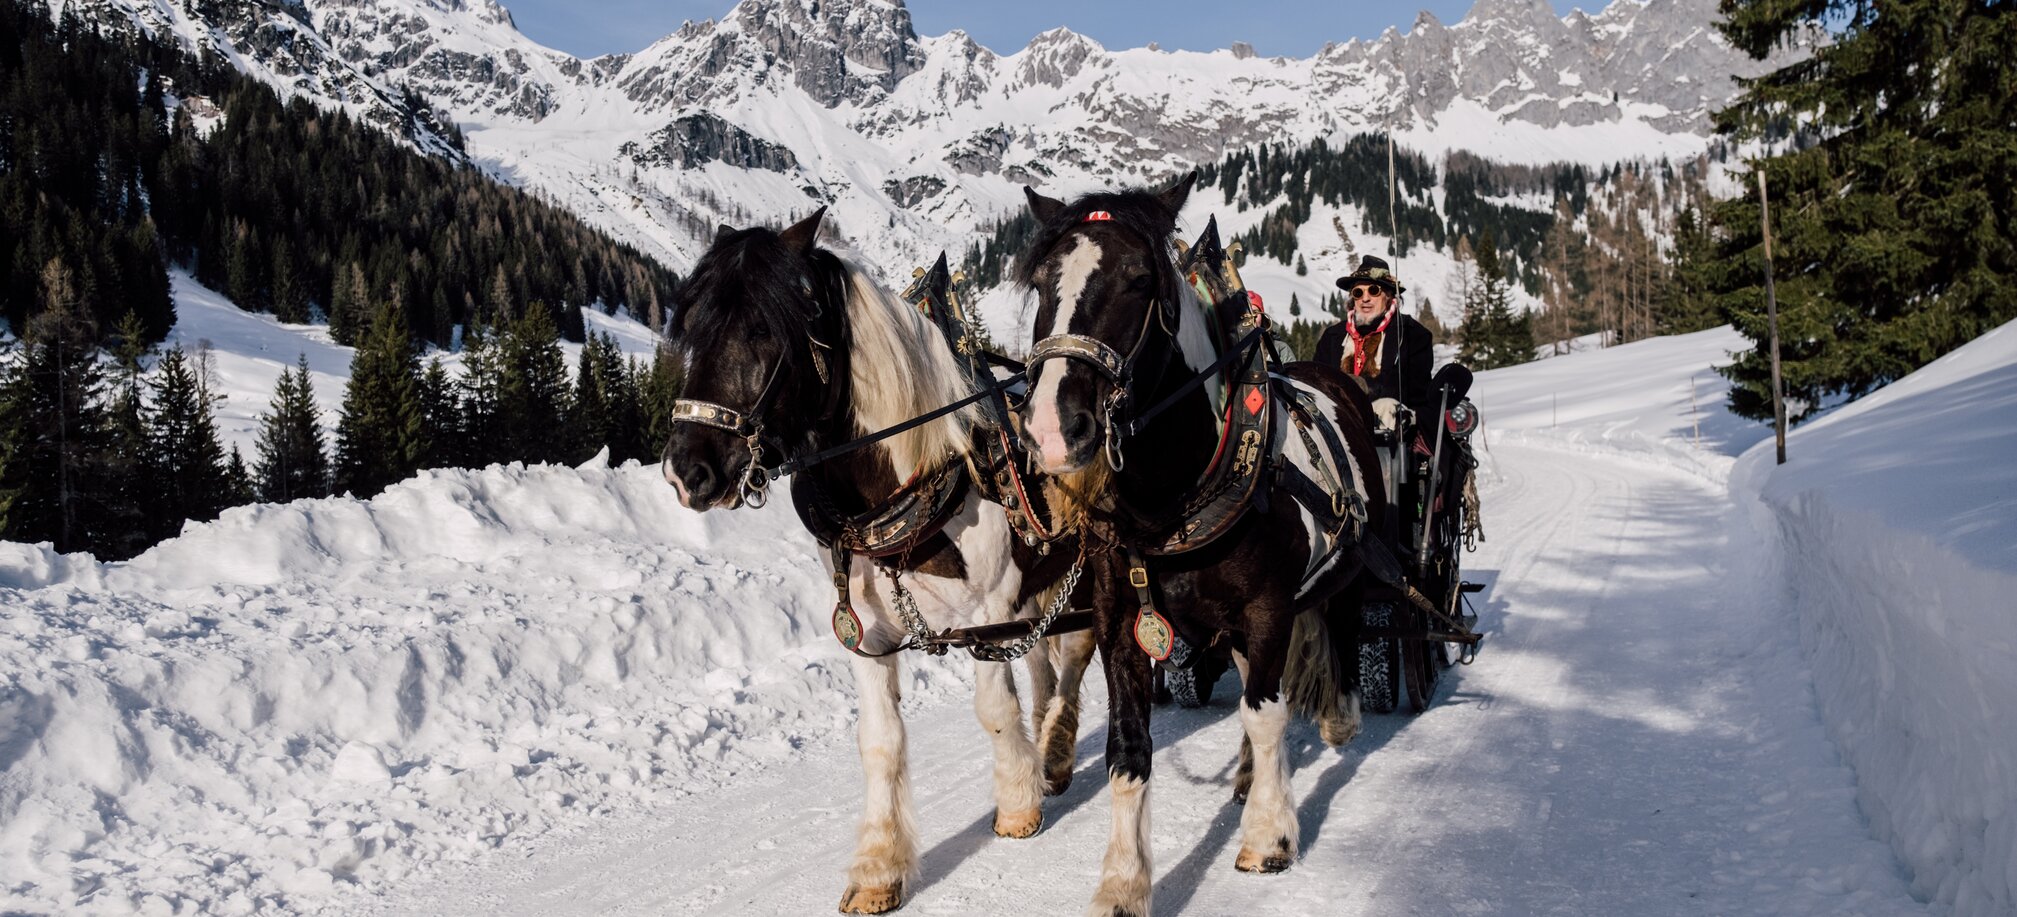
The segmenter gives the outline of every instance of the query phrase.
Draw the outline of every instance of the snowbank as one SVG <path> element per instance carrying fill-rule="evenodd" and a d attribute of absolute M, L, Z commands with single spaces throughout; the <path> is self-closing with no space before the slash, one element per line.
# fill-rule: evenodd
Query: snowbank
<path fill-rule="evenodd" d="M 2017 443 L 2017 323 L 2004 326 L 1881 391 L 1794 431 L 1788 441 L 1789 465 L 1775 466 L 1769 444 L 1747 452 L 1731 476 L 1734 492 L 1758 495 L 1765 528 L 1779 534 L 1781 583 L 1798 612 L 1823 718 L 1858 778 L 1858 798 L 1878 837 L 1888 841 L 1913 874 L 1915 892 L 1962 915 L 2017 913 L 2017 732 L 2007 725 L 2017 698 L 2017 604 L 2017 475 L 2011 444 Z"/>
<path fill-rule="evenodd" d="M 0 911 L 242 913 L 310 908 L 337 890 L 378 891 L 427 865 L 707 787 L 851 728 L 854 691 L 844 658 L 825 630 L 832 594 L 785 498 L 766 510 L 698 515 L 680 508 L 654 468 L 513 466 L 425 473 L 367 502 L 341 498 L 235 508 L 128 562 L 105 564 L 32 546 L 0 542 Z M 964 691 L 965 675 L 946 665 L 911 667 L 911 695 Z"/>

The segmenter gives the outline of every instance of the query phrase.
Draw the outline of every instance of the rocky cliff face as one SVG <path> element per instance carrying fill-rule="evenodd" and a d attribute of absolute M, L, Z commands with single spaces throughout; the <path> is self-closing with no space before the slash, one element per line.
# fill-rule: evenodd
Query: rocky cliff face
<path fill-rule="evenodd" d="M 1062 194 L 1101 185 L 1160 180 L 1241 147 L 1388 130 L 1433 156 L 1457 148 L 1526 162 L 1565 157 L 1590 162 L 1692 154 L 1704 147 L 1710 113 L 1734 97 L 1733 76 L 1765 72 L 1714 33 L 1717 0 L 1617 0 L 1595 15 L 1554 16 L 1548 0 L 1481 0 L 1454 25 L 1423 13 L 1409 30 L 1332 44 L 1305 59 L 1261 57 L 1245 46 L 1212 53 L 1115 50 L 1061 28 L 1008 55 L 987 48 L 960 32 L 920 38 L 900 0 L 744 0 L 721 20 L 688 24 L 637 53 L 580 60 L 527 40 L 496 0 L 49 0 L 231 54 L 256 75 L 441 148 L 410 109 L 417 95 L 469 131 L 471 156 L 504 178 L 543 189 L 619 234 L 683 266 L 704 240 L 676 229 L 830 203 L 861 246 L 899 261 L 955 246 L 1019 202 L 1018 184 L 1044 185 Z"/>

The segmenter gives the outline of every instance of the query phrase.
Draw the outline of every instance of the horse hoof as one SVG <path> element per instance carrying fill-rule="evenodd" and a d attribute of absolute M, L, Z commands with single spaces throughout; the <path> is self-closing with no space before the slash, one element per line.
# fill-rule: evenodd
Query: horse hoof
<path fill-rule="evenodd" d="M 1247 792 L 1242 789 L 1236 789 L 1231 797 L 1234 804 L 1243 806 L 1247 803 L 1248 796 Z"/>
<path fill-rule="evenodd" d="M 1057 796 L 1063 794 L 1071 785 L 1073 778 L 1072 772 L 1067 769 L 1054 774 L 1047 774 L 1045 780 L 1046 784 L 1044 792 L 1045 796 Z"/>
<path fill-rule="evenodd" d="M 997 812 L 994 823 L 994 830 L 998 837 L 1017 839 L 1027 838 L 1035 835 L 1042 828 L 1043 818 L 1041 807 L 1018 813 Z"/>
<path fill-rule="evenodd" d="M 903 904 L 903 885 L 899 883 L 891 886 L 866 888 L 852 885 L 845 892 L 839 906 L 840 913 L 863 914 L 880 914 L 895 910 Z"/>
<path fill-rule="evenodd" d="M 1285 850 L 1286 844 L 1274 851 L 1265 855 L 1243 848 L 1237 856 L 1235 866 L 1238 871 L 1261 874 L 1274 874 L 1288 870 L 1293 862 L 1293 856 Z"/>
<path fill-rule="evenodd" d="M 1360 723 L 1355 719 L 1349 720 L 1338 718 L 1324 720 L 1320 727 L 1321 738 L 1329 746 L 1335 748 L 1343 747 L 1353 740 L 1360 732 Z"/>

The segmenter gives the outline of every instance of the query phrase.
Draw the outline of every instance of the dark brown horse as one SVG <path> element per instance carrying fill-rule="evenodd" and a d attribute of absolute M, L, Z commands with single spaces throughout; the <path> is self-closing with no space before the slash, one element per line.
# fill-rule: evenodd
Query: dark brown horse
<path fill-rule="evenodd" d="M 822 213 L 782 231 L 724 228 L 679 291 L 671 330 L 685 358 L 685 392 L 662 466 L 685 506 L 702 511 L 760 501 L 768 482 L 760 467 L 834 447 L 961 399 L 962 374 L 945 342 L 921 314 L 853 266 L 815 244 Z M 905 727 L 899 709 L 898 646 L 916 630 L 904 615 L 896 575 L 913 602 L 916 624 L 933 631 L 1035 616 L 1072 557 L 1058 551 L 1043 556 L 1014 537 L 1002 507 L 984 501 L 964 478 L 974 417 L 961 412 L 793 475 L 793 501 L 810 530 L 830 544 L 836 537 L 875 540 L 859 532 L 833 532 L 837 520 L 851 519 L 917 490 L 919 482 L 942 482 L 943 506 L 928 536 L 905 542 L 897 556 L 827 553 L 829 578 L 839 558 L 853 620 L 836 611 L 836 624 L 857 638 L 853 663 L 859 695 L 859 749 L 865 774 L 864 815 L 841 911 L 874 914 L 899 907 L 916 883 L 919 861 L 907 775 Z M 1036 695 L 1032 713 L 1043 756 L 1023 726 L 1014 681 L 1007 663 L 977 661 L 975 710 L 994 747 L 995 833 L 1028 838 L 1042 826 L 1041 796 L 1062 791 L 1071 777 L 1076 742 L 1078 688 L 1091 652 L 1089 639 L 1047 648 L 1040 640 L 1027 659 Z"/>
<path fill-rule="evenodd" d="M 1088 533 L 1118 546 L 1090 576 L 1110 699 L 1107 753 L 1114 821 L 1100 884 L 1088 914 L 1146 914 L 1152 897 L 1147 812 L 1152 750 L 1149 729 L 1153 638 L 1141 638 L 1145 604 L 1159 609 L 1193 647 L 1230 642 L 1244 683 L 1239 712 L 1246 737 L 1235 792 L 1245 797 L 1237 869 L 1280 872 L 1295 860 L 1299 833 L 1282 738 L 1291 708 L 1323 712 L 1325 738 L 1340 744 L 1356 732 L 1357 593 L 1367 559 L 1360 538 L 1387 514 L 1364 393 L 1339 373 L 1309 364 L 1289 364 L 1289 380 L 1261 385 L 1229 405 L 1217 384 L 1183 388 L 1219 355 L 1207 314 L 1225 328 L 1246 306 L 1204 303 L 1173 257 L 1172 234 L 1195 175 L 1160 193 L 1140 191 L 1090 195 L 1068 204 L 1027 192 L 1040 229 L 1018 267 L 1018 280 L 1037 295 L 1030 394 L 1023 408 L 1026 435 L 1061 495 L 1078 499 Z M 1253 499 L 1215 540 L 1173 551 L 1163 533 L 1182 528 L 1201 481 L 1226 460 L 1220 437 L 1237 411 L 1274 412 Z M 1332 515 L 1309 510 L 1308 492 L 1282 483 L 1320 481 Z M 1321 414 L 1333 432 L 1309 436 L 1306 421 Z"/>

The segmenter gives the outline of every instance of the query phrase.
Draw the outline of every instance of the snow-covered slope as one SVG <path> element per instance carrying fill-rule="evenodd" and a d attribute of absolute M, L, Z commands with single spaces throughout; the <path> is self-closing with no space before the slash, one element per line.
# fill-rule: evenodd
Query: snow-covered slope
<path fill-rule="evenodd" d="M 180 346 L 191 353 L 207 349 L 212 364 L 209 377 L 212 393 L 222 398 L 214 408 L 219 433 L 227 451 L 235 444 L 249 464 L 256 454 L 260 415 L 269 411 L 278 377 L 305 357 L 316 399 L 323 412 L 325 434 L 333 437 L 355 349 L 333 342 L 325 325 L 291 325 L 280 322 L 270 314 L 245 312 L 215 291 L 202 286 L 182 270 L 169 274 L 177 321 L 163 346 Z M 588 331 L 613 337 L 624 354 L 650 360 L 656 346 L 654 333 L 622 311 L 612 317 L 592 308 L 582 310 Z M 577 366 L 583 345 L 562 341 L 560 345 L 570 368 Z M 453 376 L 459 374 L 463 353 L 432 354 L 441 357 Z"/>
<path fill-rule="evenodd" d="M 1799 612 L 1821 709 L 1844 756 L 1858 773 L 1858 799 L 1878 835 L 1913 869 L 1915 891 L 1964 916 L 2017 913 L 2017 731 L 2008 726 L 2017 695 L 2017 499 L 2017 323 L 2006 325 L 1871 395 L 1791 432 L 1787 465 L 1775 466 L 1770 443 L 1747 453 L 1733 478 L 1739 494 L 1761 496 L 1763 521 L 1779 536 L 1782 591 Z"/>
<path fill-rule="evenodd" d="M 1733 97 L 1732 78 L 1765 70 L 1724 43 L 1712 27 L 1715 0 L 1616 0 L 1597 13 L 1557 17 L 1544 0 L 1483 0 L 1454 25 L 1424 13 L 1410 30 L 1367 39 L 1344 36 L 1309 59 L 1262 58 L 1243 48 L 1206 53 L 1110 48 L 1061 28 L 1010 54 L 982 47 L 961 32 L 919 37 L 899 0 L 744 0 L 719 22 L 690 23 L 637 53 L 579 60 L 526 39 L 495 0 L 226 0 L 47 0 L 104 22 L 135 22 L 221 52 L 263 79 L 403 130 L 409 88 L 467 130 L 469 156 L 504 180 L 543 191 L 608 231 L 686 268 L 719 223 L 775 222 L 829 203 L 840 234 L 895 277 L 944 250 L 963 251 L 984 228 L 1021 206 L 1020 185 L 1036 184 L 1057 195 L 1167 178 L 1249 144 L 1310 141 L 1390 128 L 1409 146 L 1433 157 L 1458 148 L 1509 161 L 1612 162 L 1631 157 L 1689 157 L 1704 150 L 1709 113 Z"/>

